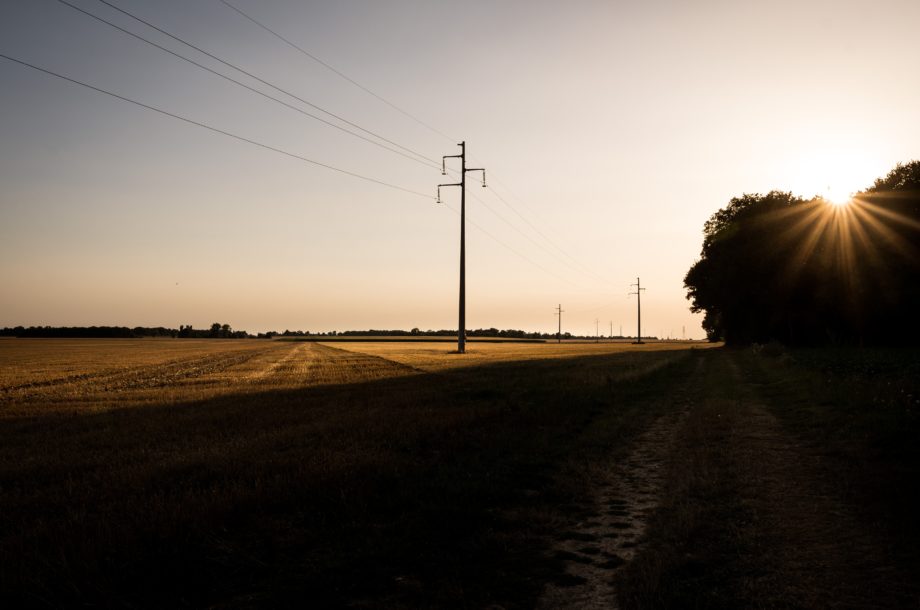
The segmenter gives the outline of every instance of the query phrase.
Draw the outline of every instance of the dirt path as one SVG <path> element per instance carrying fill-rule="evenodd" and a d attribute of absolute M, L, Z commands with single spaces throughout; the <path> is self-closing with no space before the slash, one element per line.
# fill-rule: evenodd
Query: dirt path
<path fill-rule="evenodd" d="M 637 608 L 648 605 L 781 607 L 798 608 L 893 608 L 920 607 L 919 587 L 899 565 L 877 524 L 863 522 L 863 513 L 840 493 L 833 466 L 815 445 L 806 444 L 780 424 L 741 367 L 736 352 L 722 351 L 700 357 L 700 368 L 684 386 L 677 381 L 661 392 L 672 408 L 634 441 L 626 458 L 612 464 L 583 502 L 587 517 L 562 529 L 550 552 L 565 564 L 565 577 L 545 586 L 539 608 L 618 608 L 618 595 Z M 685 453 L 681 460 L 672 459 L 677 449 Z"/>
<path fill-rule="evenodd" d="M 650 428 L 635 439 L 632 450 L 625 458 L 613 463 L 586 499 L 587 518 L 572 525 L 568 531 L 561 533 L 552 550 L 553 555 L 565 563 L 566 578 L 547 585 L 538 604 L 539 608 L 609 609 L 618 607 L 614 575 L 630 562 L 641 548 L 650 516 L 657 506 L 666 475 L 666 459 L 671 450 L 675 435 L 680 429 L 691 407 L 687 392 L 680 390 L 671 397 L 672 411 L 655 421 Z M 702 366 L 704 361 L 700 359 L 697 365 Z"/>

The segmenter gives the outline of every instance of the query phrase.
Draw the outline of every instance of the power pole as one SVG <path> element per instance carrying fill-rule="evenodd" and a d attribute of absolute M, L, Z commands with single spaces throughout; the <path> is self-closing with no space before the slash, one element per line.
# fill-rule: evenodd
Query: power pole
<path fill-rule="evenodd" d="M 558 316 L 558 323 L 557 342 L 561 344 L 561 315 L 565 311 L 561 309 L 561 304 L 559 304 L 557 308 L 557 312 L 554 314 Z"/>
<path fill-rule="evenodd" d="M 596 318 L 595 322 L 596 324 L 596 343 L 600 342 L 599 341 L 599 319 Z"/>
<path fill-rule="evenodd" d="M 465 353 L 466 336 L 465 331 L 465 201 L 466 173 L 473 171 L 482 171 L 482 186 L 486 188 L 485 168 L 466 168 L 465 141 L 458 144 L 462 152 L 458 155 L 442 156 L 442 175 L 447 175 L 446 158 L 459 158 L 461 162 L 461 179 L 460 183 L 439 184 L 437 202 L 441 203 L 440 192 L 441 187 L 452 186 L 459 186 L 461 190 L 460 235 L 460 269 L 459 302 L 458 343 L 458 353 Z"/>
<path fill-rule="evenodd" d="M 637 296 L 637 339 L 636 344 L 642 344 L 641 335 L 641 291 L 646 289 L 641 287 L 639 277 L 637 277 L 637 282 L 629 286 L 636 286 L 636 291 L 628 294 Z"/>
<path fill-rule="evenodd" d="M 612 341 L 613 337 L 612 326 L 612 321 L 610 321 L 610 335 L 609 335 Z"/>

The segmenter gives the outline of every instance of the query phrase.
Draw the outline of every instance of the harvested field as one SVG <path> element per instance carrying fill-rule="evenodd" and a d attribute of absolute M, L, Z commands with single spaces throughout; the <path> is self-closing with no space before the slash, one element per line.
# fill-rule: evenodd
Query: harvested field
<path fill-rule="evenodd" d="M 3 367 L 0 413 L 0 600 L 5 606 L 206 607 L 625 607 L 864 607 L 910 607 L 920 603 L 917 512 L 917 382 L 920 359 L 915 352 L 791 352 L 778 355 L 662 344 L 473 344 L 464 356 L 441 344 L 247 341 L 0 340 Z"/>
<path fill-rule="evenodd" d="M 205 340 L 60 340 L 35 339 L 0 341 L 0 403 L 3 416 L 27 413 L 35 409 L 42 411 L 80 409 L 95 410 L 152 403 L 165 404 L 235 393 L 351 382 L 411 374 L 412 368 L 370 355 L 348 352 L 316 343 L 297 343 L 236 340 L 221 341 Z"/>
<path fill-rule="evenodd" d="M 695 342 L 650 342 L 639 346 L 626 342 L 564 342 L 560 343 L 548 342 L 544 344 L 506 343 L 496 341 L 468 343 L 465 354 L 457 354 L 454 347 L 437 344 L 428 345 L 399 342 L 368 342 L 336 344 L 338 348 L 368 354 L 395 361 L 420 370 L 431 372 L 503 362 L 518 362 L 534 360 L 554 359 L 627 353 L 636 353 L 690 349 L 709 349 L 715 344 Z"/>

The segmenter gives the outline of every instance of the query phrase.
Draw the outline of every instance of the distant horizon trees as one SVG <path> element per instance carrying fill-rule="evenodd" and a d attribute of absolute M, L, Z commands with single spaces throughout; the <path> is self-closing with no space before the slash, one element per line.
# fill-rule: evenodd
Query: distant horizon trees
<path fill-rule="evenodd" d="M 0 336 L 6 336 L 26 338 L 128 338 L 151 337 L 177 337 L 179 330 L 161 327 L 134 327 L 134 328 L 115 326 L 67 327 L 37 326 L 24 327 L 18 326 L 0 329 Z"/>
<path fill-rule="evenodd" d="M 786 192 L 772 191 L 766 194 L 747 194 L 734 198 L 705 223 L 702 256 L 687 272 L 684 283 L 692 311 L 704 313 L 703 326 L 710 340 L 724 340 L 729 344 L 777 341 L 792 345 L 845 344 L 903 344 L 916 342 L 920 335 L 915 319 L 920 307 L 920 160 L 897 166 L 868 189 L 856 194 L 848 205 L 837 206 L 819 197 L 807 199 Z"/>
<path fill-rule="evenodd" d="M 452 329 L 430 330 L 423 331 L 416 327 L 409 330 L 363 330 L 333 331 L 313 333 L 301 330 L 269 331 L 253 335 L 245 331 L 236 331 L 228 324 L 213 323 L 208 329 L 196 329 L 191 325 L 180 325 L 178 329 L 159 327 L 122 327 L 106 326 L 72 327 L 33 326 L 28 328 L 21 326 L 0 328 L 0 337 L 43 338 L 129 338 L 162 337 L 208 339 L 271 339 L 275 337 L 417 337 L 423 336 L 456 337 L 457 331 Z M 556 339 L 556 333 L 527 332 L 522 330 L 489 328 L 485 329 L 467 329 L 467 337 L 483 338 L 534 339 Z M 576 335 L 566 332 L 562 334 L 562 339 L 595 340 L 595 335 Z M 632 336 L 614 336 L 613 339 L 632 339 Z M 643 335 L 644 339 L 658 339 L 653 336 Z"/>

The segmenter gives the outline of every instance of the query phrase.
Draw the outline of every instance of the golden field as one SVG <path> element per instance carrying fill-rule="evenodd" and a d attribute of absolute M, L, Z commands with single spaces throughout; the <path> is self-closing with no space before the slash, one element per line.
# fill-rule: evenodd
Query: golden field
<path fill-rule="evenodd" d="M 466 354 L 457 354 L 453 343 L 424 341 L 414 342 L 332 342 L 184 339 L 0 339 L 0 416 L 9 416 L 35 410 L 101 409 L 143 404 L 198 400 L 226 394 L 350 383 L 505 362 L 597 356 L 628 352 L 656 351 L 706 347 L 711 344 L 670 343 L 660 342 L 637 346 L 622 342 L 598 343 L 523 343 L 492 341 L 470 343 Z"/>
<path fill-rule="evenodd" d="M 449 342 L 342 342 L 164 339 L 127 340 L 1 339 L 0 346 L 0 598 L 1 607 L 250 608 L 254 607 L 445 608 L 591 607 L 585 600 L 623 607 L 747 607 L 756 599 L 765 607 L 915 607 L 920 600 L 917 513 L 920 354 L 915 350 L 733 350 L 700 343 L 532 343 L 472 342 L 461 356 Z"/>

